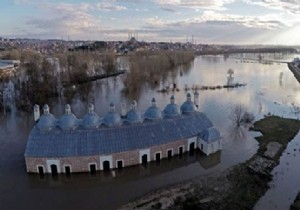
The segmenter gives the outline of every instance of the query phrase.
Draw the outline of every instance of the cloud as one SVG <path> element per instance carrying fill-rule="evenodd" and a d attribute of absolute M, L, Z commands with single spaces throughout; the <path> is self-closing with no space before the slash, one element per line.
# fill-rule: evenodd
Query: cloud
<path fill-rule="evenodd" d="M 294 14 L 300 14 L 300 0 L 244 0 L 246 3 L 256 5 L 262 6 L 267 8 L 281 10 L 285 10 L 290 12 Z"/>
<path fill-rule="evenodd" d="M 215 8 L 215 9 L 223 7 L 226 3 L 227 4 L 234 2 L 235 0 L 195 0 L 156 0 L 156 1 L 159 5 L 166 6 L 186 7 L 191 8 L 211 8 L 209 9 Z"/>
<path fill-rule="evenodd" d="M 32 37 L 35 33 L 35 37 L 51 38 L 54 37 L 64 37 L 68 35 L 72 37 L 88 39 L 92 37 L 99 37 L 99 33 L 100 35 L 103 30 L 108 30 L 109 28 L 104 26 L 104 24 L 101 20 L 100 17 L 95 14 L 96 11 L 121 11 L 126 10 L 126 7 L 111 3 L 107 1 L 103 1 L 99 3 L 88 3 L 84 2 L 80 3 L 72 3 L 66 2 L 54 3 L 49 0 L 34 1 L 32 0 L 15 0 L 22 4 L 30 5 L 34 7 L 43 13 L 38 15 L 33 14 L 25 18 L 25 23 L 26 27 L 19 29 L 24 34 L 30 34 Z"/>
<path fill-rule="evenodd" d="M 97 10 L 114 11 L 119 11 L 126 10 L 127 8 L 123 6 L 115 5 L 112 4 L 107 2 L 103 2 L 101 3 L 97 3 L 96 6 Z"/>
<path fill-rule="evenodd" d="M 280 21 L 267 16 L 247 16 L 233 15 L 218 13 L 214 11 L 206 11 L 200 16 L 188 19 L 177 21 L 168 21 L 161 19 L 157 17 L 147 19 L 146 21 L 147 27 L 154 28 L 160 28 L 164 27 L 166 28 L 179 27 L 183 27 L 195 24 L 201 24 L 205 23 L 209 25 L 215 25 L 228 24 L 230 23 L 249 28 L 253 28 L 272 29 L 283 28 L 287 25 Z"/>
<path fill-rule="evenodd" d="M 176 40 L 185 41 L 186 36 L 194 36 L 194 38 L 203 43 L 237 43 L 235 44 L 244 43 L 267 43 L 273 35 L 285 30 L 288 26 L 278 19 L 278 20 L 269 15 L 255 17 L 253 16 L 245 16 L 224 14 L 213 11 L 206 11 L 200 16 L 177 21 L 164 20 L 158 17 L 148 18 L 145 22 L 145 28 L 149 31 L 156 32 L 158 38 L 161 37 L 168 37 L 169 39 Z"/>
<path fill-rule="evenodd" d="M 87 35 L 91 28 L 98 30 L 101 24 L 101 21 L 90 14 L 90 10 L 92 9 L 91 5 L 87 3 L 80 3 L 76 4 L 68 3 L 51 3 L 47 1 L 43 1 L 36 5 L 36 7 L 43 11 L 43 16 L 31 16 L 27 18 L 26 24 L 28 28 L 29 33 L 32 33 L 34 31 L 38 34 L 42 36 L 46 36 L 50 35 L 59 37 L 68 35 L 75 36 L 86 33 Z"/>

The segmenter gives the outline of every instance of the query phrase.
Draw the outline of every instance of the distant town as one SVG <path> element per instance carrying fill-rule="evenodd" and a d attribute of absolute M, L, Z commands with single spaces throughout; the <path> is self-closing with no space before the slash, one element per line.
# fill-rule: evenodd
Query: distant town
<path fill-rule="evenodd" d="M 299 52 L 300 47 L 298 46 L 252 45 L 229 45 L 207 44 L 198 44 L 192 39 L 185 42 L 151 42 L 141 41 L 131 34 L 129 34 L 127 41 L 96 41 L 68 40 L 50 39 L 46 40 L 21 38 L 6 38 L 0 37 L 0 51 L 12 49 L 29 50 L 33 50 L 45 55 L 51 55 L 68 51 L 100 51 L 104 52 L 108 50 L 122 55 L 137 51 L 150 50 L 154 51 L 159 50 L 192 50 L 199 55 L 208 54 L 217 55 L 215 54 L 238 53 L 274 53 L 278 52 L 295 53 Z"/>

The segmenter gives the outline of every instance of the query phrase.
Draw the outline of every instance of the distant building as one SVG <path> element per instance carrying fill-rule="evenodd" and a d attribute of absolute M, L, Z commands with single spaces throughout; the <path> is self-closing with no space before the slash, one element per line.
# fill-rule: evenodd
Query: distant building
<path fill-rule="evenodd" d="M 44 112 L 42 116 L 39 115 L 39 107 L 35 105 L 34 112 L 34 116 L 37 123 L 33 128 L 29 136 L 24 156 L 25 157 L 27 172 L 36 173 L 50 173 L 55 174 L 60 173 L 89 172 L 93 173 L 99 170 L 109 170 L 115 168 L 120 168 L 140 164 L 146 164 L 150 161 L 159 161 L 163 158 L 170 158 L 175 155 L 180 155 L 184 153 L 198 148 L 203 152 L 208 155 L 221 149 L 221 135 L 204 113 L 197 111 L 195 104 L 191 99 L 191 95 L 187 93 L 187 99 L 180 107 L 175 103 L 175 99 L 172 95 L 170 104 L 168 104 L 162 112 L 156 105 L 156 101 L 153 97 L 152 101 L 152 105 L 147 109 L 142 117 L 139 111 L 136 110 L 136 103 L 134 103 L 123 119 L 115 110 L 115 106 L 112 103 L 109 108 L 109 112 L 101 119 L 94 111 L 94 106 L 90 105 L 87 113 L 82 119 L 78 119 L 71 111 L 71 107 L 66 105 L 65 113 L 59 120 L 51 114 L 47 105 L 44 106 Z"/>

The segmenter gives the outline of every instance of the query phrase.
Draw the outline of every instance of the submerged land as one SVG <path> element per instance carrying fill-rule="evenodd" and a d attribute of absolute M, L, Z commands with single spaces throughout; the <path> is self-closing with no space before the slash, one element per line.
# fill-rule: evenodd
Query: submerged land
<path fill-rule="evenodd" d="M 256 153 L 249 160 L 244 163 L 239 164 L 227 170 L 215 172 L 204 177 L 195 178 L 191 181 L 156 191 L 134 201 L 120 208 L 121 210 L 134 209 L 203 209 L 207 210 L 218 209 L 230 210 L 235 209 L 253 209 L 255 204 L 265 193 L 269 188 L 268 184 L 272 179 L 272 171 L 279 163 L 279 159 L 282 153 L 285 149 L 290 141 L 296 136 L 300 128 L 300 120 L 282 118 L 277 116 L 266 116 L 265 118 L 254 123 L 250 130 L 262 132 L 262 136 L 256 137 L 256 139 L 259 143 L 259 148 Z"/>

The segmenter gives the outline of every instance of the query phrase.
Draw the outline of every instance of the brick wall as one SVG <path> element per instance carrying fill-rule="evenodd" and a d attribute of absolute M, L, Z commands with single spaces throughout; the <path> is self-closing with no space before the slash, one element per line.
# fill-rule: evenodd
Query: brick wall
<path fill-rule="evenodd" d="M 71 165 L 71 172 L 89 172 L 89 163 L 96 163 L 98 171 L 100 168 L 100 155 L 95 156 L 91 156 L 69 157 L 50 157 L 46 158 L 32 157 L 25 157 L 25 160 L 27 168 L 27 172 L 37 173 L 37 165 L 43 165 L 46 173 L 47 173 L 47 160 L 60 160 L 60 171 L 64 173 L 64 165 Z M 150 148 L 150 157 L 148 157 L 151 161 L 155 160 L 155 152 L 161 152 L 161 158 L 167 158 L 167 152 L 169 149 L 173 149 L 173 155 L 178 154 L 178 146 L 184 146 L 184 152 L 186 151 L 188 146 L 187 143 L 187 139 L 183 139 L 165 144 L 154 146 Z M 117 167 L 115 162 L 118 160 L 123 160 L 123 167 L 139 164 L 139 150 L 132 150 L 134 151 L 129 151 L 118 153 L 112 154 L 112 166 L 113 168 Z M 145 149 L 147 148 L 142 148 Z"/>

